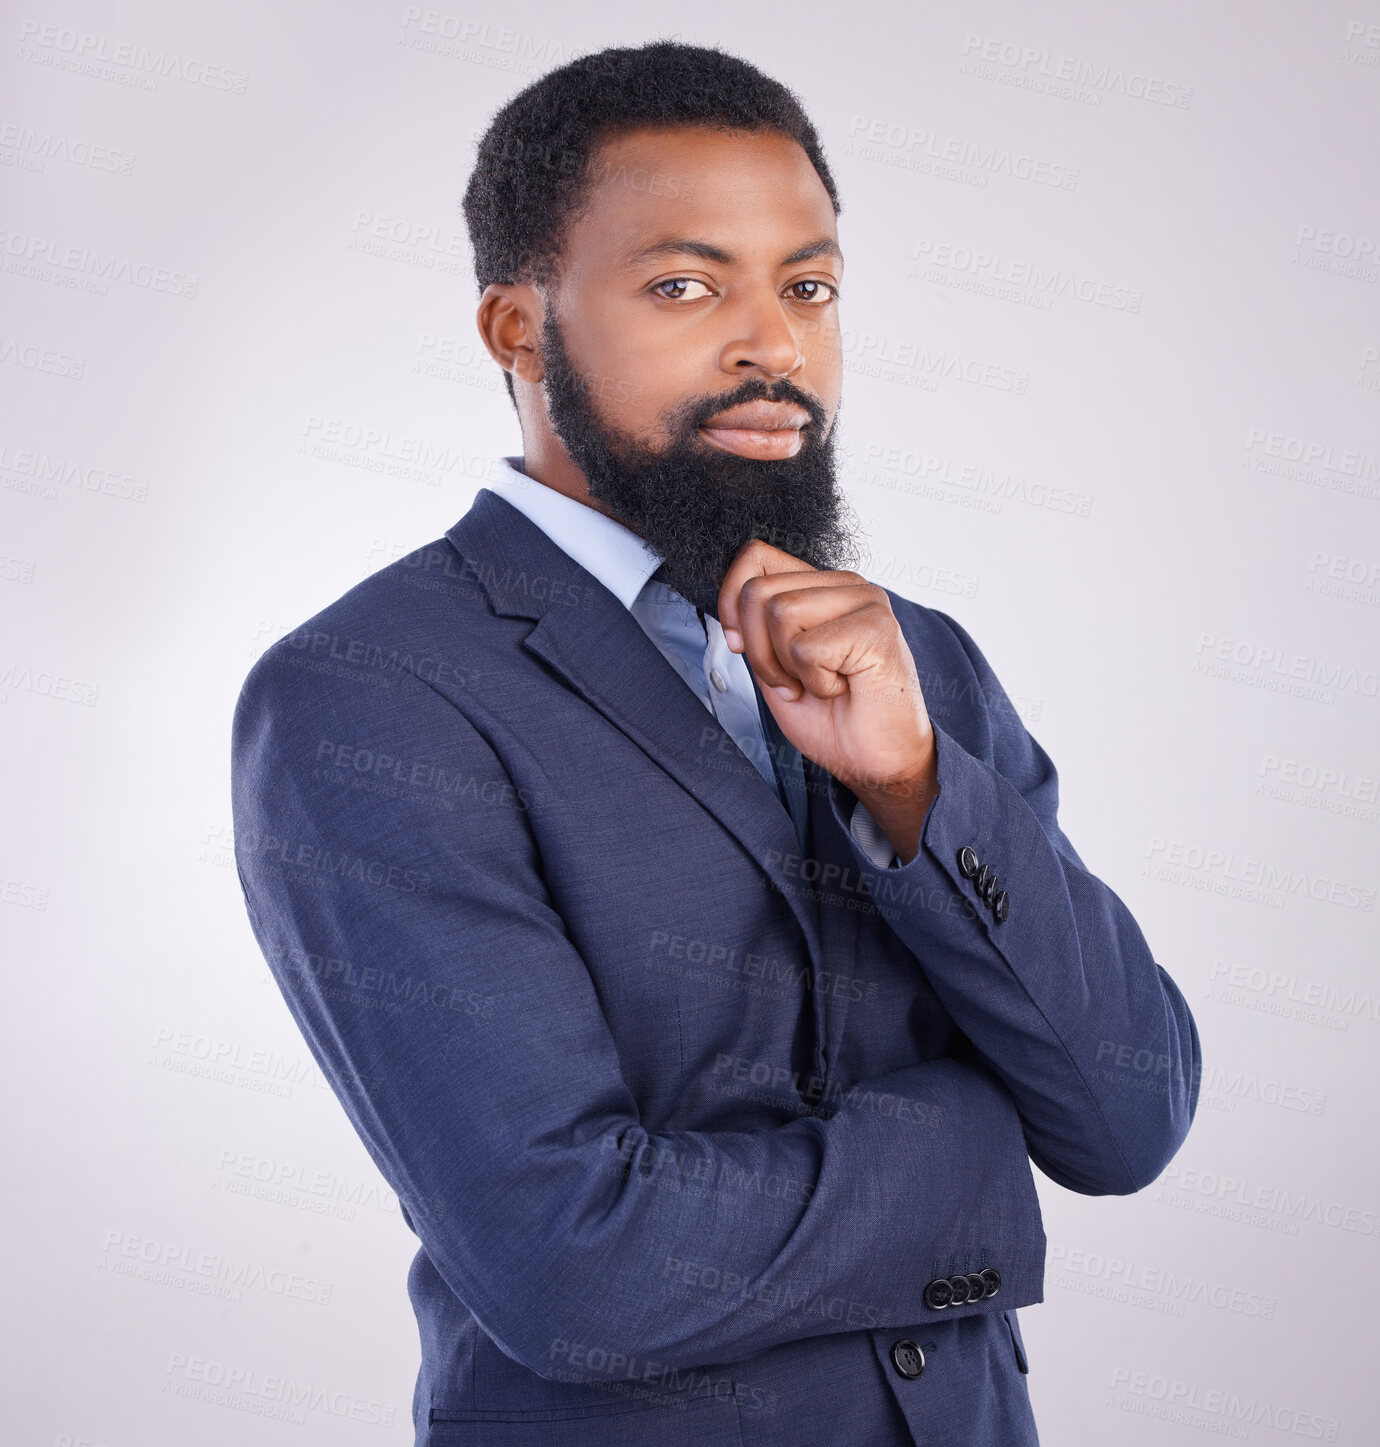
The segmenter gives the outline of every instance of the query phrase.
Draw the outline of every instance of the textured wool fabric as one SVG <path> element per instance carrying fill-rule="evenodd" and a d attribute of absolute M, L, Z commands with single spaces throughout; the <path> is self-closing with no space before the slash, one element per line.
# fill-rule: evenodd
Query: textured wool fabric
<path fill-rule="evenodd" d="M 1119 897 L 1086 869 L 1057 823 L 1057 776 L 966 631 L 948 616 L 890 593 L 936 727 L 940 789 L 910 863 L 881 869 L 848 831 L 854 797 L 806 759 L 811 850 L 803 850 L 773 788 L 695 698 L 621 602 L 496 492 L 484 489 L 448 534 L 370 576 L 267 650 L 245 680 L 233 726 L 235 854 L 253 929 L 296 1023 L 420 1242 L 407 1280 L 423 1348 L 413 1407 L 418 1444 L 933 1444 L 1020 1447 L 1036 1442 L 1015 1309 L 1042 1301 L 1045 1240 L 1031 1167 L 1084 1194 L 1135 1192 L 1155 1178 L 1180 1146 L 1197 1105 L 1198 1036 L 1188 1007 Z M 996 1296 L 945 1308 L 926 1301 L 932 1280 L 991 1267 L 1001 1274 Z M 1000 878 L 1010 909 L 1001 921 L 959 860 L 966 847 Z M 1115 1062 L 1126 1048 L 1165 1062 L 1157 1092 Z M 924 1351 L 925 1370 L 903 1377 L 890 1352 L 907 1338 Z"/>

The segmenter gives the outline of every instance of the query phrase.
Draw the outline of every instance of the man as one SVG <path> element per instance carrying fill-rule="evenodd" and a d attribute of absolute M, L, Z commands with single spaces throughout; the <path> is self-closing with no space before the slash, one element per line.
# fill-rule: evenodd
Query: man
<path fill-rule="evenodd" d="M 1017 1308 L 1041 1301 L 1045 1244 L 1031 1167 L 1082 1194 L 1132 1193 L 1157 1177 L 1183 1141 L 1196 1107 L 1199 1063 L 1194 1019 L 1121 900 L 1086 869 L 1057 824 L 1057 774 L 962 626 L 840 567 L 851 545 L 831 452 L 841 384 L 838 195 L 813 129 L 791 93 L 744 62 L 714 50 L 660 43 L 585 57 L 545 76 L 502 109 L 483 139 L 465 203 L 482 295 L 477 322 L 517 408 L 524 443 L 446 536 L 372 575 L 267 651 L 245 682 L 234 727 L 235 846 L 252 924 L 293 1015 L 421 1243 L 408 1279 L 423 1351 L 413 1408 L 418 1443 L 800 1447 L 1036 1443 Z"/>

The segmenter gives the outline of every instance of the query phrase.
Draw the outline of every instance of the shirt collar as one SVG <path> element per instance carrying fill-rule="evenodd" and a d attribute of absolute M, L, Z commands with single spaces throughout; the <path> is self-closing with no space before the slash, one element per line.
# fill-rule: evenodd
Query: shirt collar
<path fill-rule="evenodd" d="M 599 581 L 629 610 L 664 558 L 629 528 L 594 508 L 548 486 L 522 472 L 523 456 L 502 457 L 486 483 L 522 512 L 558 546 Z"/>

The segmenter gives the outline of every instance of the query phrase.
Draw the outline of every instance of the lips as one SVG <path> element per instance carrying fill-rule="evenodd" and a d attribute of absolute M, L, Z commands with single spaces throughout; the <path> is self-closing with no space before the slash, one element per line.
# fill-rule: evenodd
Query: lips
<path fill-rule="evenodd" d="M 721 450 L 757 460 L 781 460 L 794 455 L 802 445 L 801 431 L 810 422 L 810 415 L 800 407 L 790 403 L 758 401 L 741 404 L 714 416 L 701 425 L 700 430 L 710 444 Z"/>

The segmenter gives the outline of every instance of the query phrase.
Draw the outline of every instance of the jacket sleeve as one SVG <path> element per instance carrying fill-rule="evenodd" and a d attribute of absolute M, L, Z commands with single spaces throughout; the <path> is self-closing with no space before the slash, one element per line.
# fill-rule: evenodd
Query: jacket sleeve
<path fill-rule="evenodd" d="M 811 1114 L 769 1130 L 649 1132 L 641 1123 L 589 970 L 548 896 L 529 810 L 494 750 L 455 700 L 409 672 L 393 675 L 386 689 L 305 672 L 271 649 L 249 674 L 235 712 L 232 769 L 236 857 L 253 932 L 310 1049 L 441 1276 L 505 1353 L 538 1373 L 556 1370 L 558 1344 L 576 1342 L 677 1367 L 733 1361 L 789 1339 L 939 1319 L 922 1294 L 935 1276 L 997 1268 L 1001 1294 L 945 1312 L 944 1319 L 1041 1301 L 1045 1239 L 1018 1116 L 1006 1086 L 980 1062 L 938 1058 L 860 1085 L 833 1115 Z M 709 1264 L 729 1287 L 688 1299 L 673 1281 L 676 1261 Z M 414 782 L 442 770 L 450 809 L 432 808 Z M 343 742 L 360 777 L 333 783 L 329 763 Z"/>
<path fill-rule="evenodd" d="M 936 712 L 942 699 L 968 700 L 980 720 L 972 738 L 980 758 L 935 722 L 939 793 L 928 810 L 914 859 L 882 870 L 849 833 L 853 795 L 835 779 L 829 792 L 835 822 L 850 838 L 856 863 L 883 917 L 916 958 L 947 1011 L 1015 1098 L 1031 1158 L 1051 1180 L 1082 1194 L 1130 1194 L 1156 1179 L 1180 1147 L 1196 1111 L 1201 1070 L 1197 1028 L 1184 997 L 1152 952 L 1125 903 L 1084 865 L 1057 822 L 1058 786 L 1056 767 L 1022 722 L 976 643 L 954 619 L 932 609 L 960 644 L 942 670 L 917 654 L 922 689 Z M 990 900 L 963 867 L 984 866 L 998 877 Z M 992 906 L 998 889 L 1006 892 L 1004 920 Z"/>

